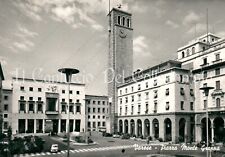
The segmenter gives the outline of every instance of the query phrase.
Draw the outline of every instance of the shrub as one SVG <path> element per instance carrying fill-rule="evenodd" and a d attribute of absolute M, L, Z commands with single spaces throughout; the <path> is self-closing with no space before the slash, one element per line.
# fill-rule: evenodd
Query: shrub
<path fill-rule="evenodd" d="M 128 134 L 123 134 L 121 137 L 121 139 L 129 139 L 130 137 L 130 135 Z"/>
<path fill-rule="evenodd" d="M 163 142 L 163 140 L 160 136 L 157 140 L 160 142 Z"/>

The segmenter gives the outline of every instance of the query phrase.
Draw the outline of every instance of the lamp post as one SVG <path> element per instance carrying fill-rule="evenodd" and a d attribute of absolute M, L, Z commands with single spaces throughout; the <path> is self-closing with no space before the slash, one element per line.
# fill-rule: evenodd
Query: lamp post
<path fill-rule="evenodd" d="M 206 98 L 206 132 L 207 136 L 206 134 L 207 141 L 206 142 L 207 148 L 208 148 L 209 144 L 209 137 L 208 132 L 209 134 L 208 128 L 209 130 L 208 117 L 209 119 L 208 110 L 208 100 L 209 90 L 214 89 L 214 87 L 210 87 L 204 86 L 206 87 L 201 87 L 200 90 L 203 90 L 205 94 Z M 207 157 L 208 157 L 208 149 L 207 149 Z"/>
<path fill-rule="evenodd" d="M 68 85 L 68 97 L 67 112 L 67 157 L 69 157 L 70 145 L 70 126 L 69 122 L 70 118 L 69 106 L 70 98 L 70 86 L 72 75 L 75 74 L 79 73 L 79 70 L 78 69 L 68 68 L 60 68 L 62 69 L 58 69 L 58 71 L 66 75 L 66 81 Z"/>

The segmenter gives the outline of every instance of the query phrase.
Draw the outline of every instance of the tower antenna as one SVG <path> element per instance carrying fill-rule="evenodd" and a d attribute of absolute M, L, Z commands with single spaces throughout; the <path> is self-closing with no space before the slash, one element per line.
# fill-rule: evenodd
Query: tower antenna
<path fill-rule="evenodd" d="M 208 9 L 207 7 L 206 14 L 206 19 L 207 33 L 207 48 L 209 48 L 209 44 L 208 35 Z"/>
<path fill-rule="evenodd" d="M 110 0 L 109 1 L 109 14 L 110 12 L 110 8 L 111 10 L 110 5 Z"/>

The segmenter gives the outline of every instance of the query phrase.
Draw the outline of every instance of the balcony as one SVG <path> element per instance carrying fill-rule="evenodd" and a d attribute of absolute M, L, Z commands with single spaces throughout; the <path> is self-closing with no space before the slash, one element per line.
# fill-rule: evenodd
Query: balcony
<path fill-rule="evenodd" d="M 221 112 L 219 111 L 225 112 L 225 106 L 217 106 L 213 107 L 209 107 L 208 110 L 210 112 L 217 112 L 215 111 L 219 112 L 217 111 Z"/>
<path fill-rule="evenodd" d="M 222 89 L 215 89 L 212 93 L 211 95 L 214 99 L 215 97 L 216 96 L 224 96 L 225 92 L 222 91 Z"/>
<path fill-rule="evenodd" d="M 59 113 L 59 111 L 46 111 L 45 114 L 48 115 L 58 115 Z"/>

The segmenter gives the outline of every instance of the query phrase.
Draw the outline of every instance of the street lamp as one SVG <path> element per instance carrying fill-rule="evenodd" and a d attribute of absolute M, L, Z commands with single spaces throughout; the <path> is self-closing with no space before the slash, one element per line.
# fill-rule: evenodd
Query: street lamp
<path fill-rule="evenodd" d="M 68 68 L 62 68 L 57 70 L 59 71 L 57 72 L 60 72 L 64 74 L 66 74 L 66 81 L 68 85 L 68 99 L 67 112 L 67 116 L 68 114 L 67 119 L 67 157 L 69 157 L 70 145 L 70 126 L 69 122 L 70 118 L 69 106 L 70 98 L 70 86 L 72 75 L 75 74 L 79 73 L 79 70 L 78 69 Z"/>
<path fill-rule="evenodd" d="M 214 89 L 214 87 L 210 87 L 204 86 L 206 87 L 201 87 L 200 90 L 203 90 L 205 94 L 206 98 L 206 131 L 207 137 L 206 135 L 207 139 L 207 143 L 206 141 L 207 149 L 209 145 L 209 137 L 208 132 L 209 134 L 208 128 L 209 130 L 208 117 L 209 117 L 208 112 L 208 100 L 209 90 Z M 208 148 L 207 150 L 207 157 L 208 157 Z"/>

